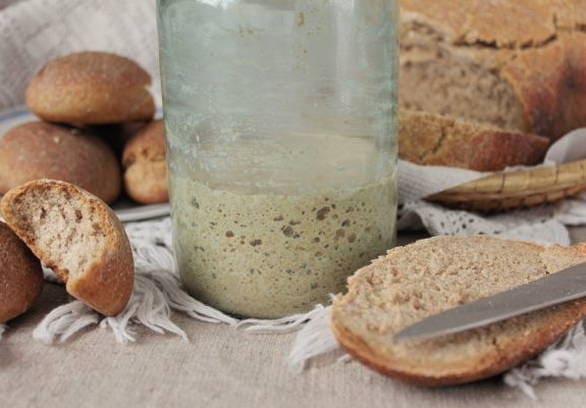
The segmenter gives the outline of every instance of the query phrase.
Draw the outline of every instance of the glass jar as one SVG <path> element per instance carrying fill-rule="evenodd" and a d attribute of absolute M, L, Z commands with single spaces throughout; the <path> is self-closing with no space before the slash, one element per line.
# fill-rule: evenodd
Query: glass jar
<path fill-rule="evenodd" d="M 398 10 L 394 0 L 159 0 L 160 61 L 162 73 L 174 239 L 177 259 L 184 285 L 194 297 L 226 312 L 253 317 L 272 318 L 308 310 L 344 288 L 347 277 L 390 248 L 394 242 L 396 209 L 396 90 L 397 48 L 396 33 Z"/>

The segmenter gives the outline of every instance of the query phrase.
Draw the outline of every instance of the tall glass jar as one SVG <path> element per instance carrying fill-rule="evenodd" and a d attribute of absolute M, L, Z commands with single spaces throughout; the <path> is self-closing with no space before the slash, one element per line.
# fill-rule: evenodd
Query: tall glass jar
<path fill-rule="evenodd" d="M 185 286 L 195 297 L 222 310 L 239 315 L 270 318 L 308 310 L 344 288 L 346 277 L 392 247 L 395 233 L 396 199 L 396 121 L 395 116 L 397 52 L 396 31 L 397 8 L 395 0 L 159 0 L 160 59 L 162 72 L 174 236 L 177 260 Z"/>

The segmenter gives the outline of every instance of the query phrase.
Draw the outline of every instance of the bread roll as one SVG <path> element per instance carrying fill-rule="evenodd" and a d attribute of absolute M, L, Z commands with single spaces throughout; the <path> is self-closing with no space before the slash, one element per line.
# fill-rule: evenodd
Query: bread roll
<path fill-rule="evenodd" d="M 167 176 L 167 169 L 165 155 L 164 124 L 162 120 L 153 122 L 138 132 L 125 147 L 123 155 L 124 183 L 127 194 L 138 203 L 149 204 L 168 202 L 169 198 Z"/>
<path fill-rule="evenodd" d="M 12 188 L 32 180 L 46 178 L 61 180 L 75 184 L 97 196 L 108 203 L 112 203 L 119 195 L 121 187 L 120 165 L 113 151 L 100 139 L 86 131 L 39 122 L 32 122 L 15 127 L 6 133 L 0 140 L 0 193 L 5 193 Z"/>
<path fill-rule="evenodd" d="M 0 324 L 10 320 L 26 312 L 35 302 L 41 293 L 43 284 L 43 275 L 40 263 L 26 246 L 4 223 L 0 222 Z"/>
<path fill-rule="evenodd" d="M 152 119 L 155 109 L 154 101 L 147 88 L 151 82 L 150 75 L 134 61 L 116 54 L 101 52 L 80 52 L 58 58 L 49 62 L 33 77 L 26 91 L 26 103 L 30 110 L 45 121 L 86 124 L 103 124 Z"/>
<path fill-rule="evenodd" d="M 132 250 L 123 226 L 111 210 L 102 200 L 72 184 L 54 180 L 36 180 L 10 190 L 0 201 L 0 210 L 9 225 L 43 263 L 54 271 L 66 285 L 67 292 L 102 314 L 109 316 L 116 315 L 124 309 L 132 293 L 134 272 Z"/>

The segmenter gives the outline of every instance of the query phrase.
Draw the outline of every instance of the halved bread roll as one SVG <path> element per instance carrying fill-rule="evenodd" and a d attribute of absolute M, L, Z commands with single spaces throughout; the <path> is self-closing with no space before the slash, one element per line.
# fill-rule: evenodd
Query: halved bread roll
<path fill-rule="evenodd" d="M 123 226 L 109 207 L 101 200 L 78 187 L 68 183 L 52 180 L 36 180 L 10 190 L 1 200 L 0 209 L 8 224 L 35 254 L 65 282 L 68 293 L 104 315 L 116 315 L 124 309 L 132 293 L 134 272 L 132 250 Z"/>

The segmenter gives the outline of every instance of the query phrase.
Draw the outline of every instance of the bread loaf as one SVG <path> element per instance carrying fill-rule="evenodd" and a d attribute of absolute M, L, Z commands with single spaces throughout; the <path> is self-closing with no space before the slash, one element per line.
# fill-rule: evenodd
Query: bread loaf
<path fill-rule="evenodd" d="M 406 109 L 419 110 L 489 123 L 504 128 L 539 134 L 555 140 L 568 131 L 586 124 L 586 1 L 580 0 L 400 0 L 401 10 L 400 39 L 400 105 Z"/>
<path fill-rule="evenodd" d="M 386 257 L 381 257 L 348 279 L 348 294 L 336 296 L 332 311 L 332 328 L 340 344 L 360 361 L 386 375 L 423 385 L 447 385 L 464 383 L 493 376 L 511 368 L 536 354 L 554 342 L 586 315 L 586 300 L 576 301 L 518 317 L 482 328 L 431 339 L 394 340 L 393 335 L 415 322 L 453 307 L 492 295 L 586 261 L 586 245 L 571 247 L 544 247 L 530 243 L 486 237 L 436 237 L 391 250 Z"/>
<path fill-rule="evenodd" d="M 401 158 L 417 164 L 459 167 L 480 171 L 500 171 L 509 166 L 524 165 L 534 165 L 542 162 L 549 145 L 549 139 L 540 136 L 511 131 L 428 113 L 402 110 L 399 114 L 399 153 Z"/>
<path fill-rule="evenodd" d="M 86 131 L 40 122 L 33 122 L 14 127 L 0 139 L 0 194 L 5 193 L 12 188 L 35 179 L 50 178 L 73 183 L 88 191 L 109 203 L 113 202 L 119 195 L 121 187 L 121 177 L 120 166 L 114 153 L 102 140 Z"/>
<path fill-rule="evenodd" d="M 75 124 L 103 124 L 145 120 L 152 119 L 155 109 L 154 101 L 147 88 L 151 82 L 150 75 L 134 61 L 116 54 L 101 52 L 80 52 L 61 57 L 49 62 L 33 77 L 26 91 L 26 103 L 30 110 L 43 119 L 47 121 Z"/>
<path fill-rule="evenodd" d="M 132 252 L 128 239 L 122 225 L 109 207 L 100 199 L 72 184 L 53 180 L 36 180 L 10 190 L 0 201 L 0 210 L 9 225 L 43 263 L 54 271 L 66 285 L 67 292 L 104 315 L 116 315 L 124 309 L 132 293 L 134 272 Z"/>
<path fill-rule="evenodd" d="M 40 262 L 17 236 L 4 223 L 0 222 L 0 324 L 10 320 L 24 313 L 35 303 L 41 292 L 43 284 L 43 275 Z"/>

